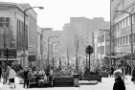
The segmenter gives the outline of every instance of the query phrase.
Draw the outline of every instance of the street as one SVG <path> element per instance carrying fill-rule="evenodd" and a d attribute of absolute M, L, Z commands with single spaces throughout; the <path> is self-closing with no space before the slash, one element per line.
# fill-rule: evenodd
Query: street
<path fill-rule="evenodd" d="M 90 84 L 84 85 L 80 85 L 80 87 L 60 87 L 46 88 L 30 88 L 29 90 L 46 90 L 44 89 L 49 90 L 70 90 L 68 89 L 73 90 L 112 90 L 114 82 L 114 78 L 103 78 L 101 83 L 98 83 L 94 85 L 90 83 L 93 83 L 94 82 L 89 82 L 89 83 Z M 135 84 L 134 84 L 130 81 L 131 77 L 127 76 L 125 82 L 126 86 L 126 90 L 134 90 L 135 88 Z M 23 85 L 17 84 L 15 89 L 13 90 L 26 90 L 28 89 L 25 89 L 21 86 Z M 1 89 L 0 90 L 11 90 L 13 89 L 10 89 L 7 85 L 3 85 L 4 86 L 0 86 Z M 87 81 L 82 81 L 87 83 L 88 83 Z M 0 84 L 1 85 L 3 84 Z"/>

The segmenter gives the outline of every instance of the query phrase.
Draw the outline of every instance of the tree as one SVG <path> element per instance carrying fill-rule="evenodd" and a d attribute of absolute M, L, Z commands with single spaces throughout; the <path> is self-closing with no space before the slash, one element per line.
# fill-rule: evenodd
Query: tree
<path fill-rule="evenodd" d="M 90 69 L 90 56 L 93 52 L 93 47 L 90 45 L 89 44 L 86 48 L 85 52 L 87 52 L 85 53 L 89 55 L 89 71 Z"/>

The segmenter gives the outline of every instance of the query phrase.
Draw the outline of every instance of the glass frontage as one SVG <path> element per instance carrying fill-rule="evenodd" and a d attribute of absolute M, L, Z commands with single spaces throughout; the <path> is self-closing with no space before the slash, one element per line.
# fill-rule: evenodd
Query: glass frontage
<path fill-rule="evenodd" d="M 7 17 L 0 17 L 0 57 L 4 57 L 8 55 L 7 54 L 10 56 L 9 54 L 11 53 L 6 53 L 10 51 L 12 52 L 12 50 L 15 51 L 12 49 L 16 49 L 16 39 L 14 38 L 16 38 L 14 30 L 11 24 L 11 18 Z"/>

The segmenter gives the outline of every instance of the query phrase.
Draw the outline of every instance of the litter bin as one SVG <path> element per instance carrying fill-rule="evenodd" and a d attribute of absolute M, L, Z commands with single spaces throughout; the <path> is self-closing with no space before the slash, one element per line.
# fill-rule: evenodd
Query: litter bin
<path fill-rule="evenodd" d="M 79 75 L 73 75 L 73 85 L 76 87 L 80 86 L 79 85 Z"/>

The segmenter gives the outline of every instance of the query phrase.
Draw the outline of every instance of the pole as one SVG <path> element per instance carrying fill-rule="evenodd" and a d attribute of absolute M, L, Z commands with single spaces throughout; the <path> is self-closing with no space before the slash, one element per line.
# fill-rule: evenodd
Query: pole
<path fill-rule="evenodd" d="M 52 65 L 54 68 L 54 46 L 55 46 L 53 42 L 51 46 L 52 56 Z"/>
<path fill-rule="evenodd" d="M 92 42 L 94 50 L 93 49 L 94 53 L 92 63 L 92 67 L 94 67 L 95 54 L 95 41 L 94 43 L 95 37 L 94 32 L 92 32 L 92 40 L 93 38 Z"/>
<path fill-rule="evenodd" d="M 87 67 L 87 53 L 86 55 L 86 69 Z"/>
<path fill-rule="evenodd" d="M 43 32 L 42 30 L 40 37 L 40 49 L 41 55 L 40 66 L 40 70 L 42 68 L 43 70 Z"/>
<path fill-rule="evenodd" d="M 78 73 L 78 56 L 79 44 L 79 40 L 77 40 L 76 53 L 76 69 Z"/>
<path fill-rule="evenodd" d="M 68 63 L 67 63 L 69 67 L 69 58 L 68 47 L 67 49 L 67 59 Z"/>
<path fill-rule="evenodd" d="M 112 7 L 111 9 L 111 0 L 110 1 L 110 34 L 109 32 L 110 36 L 110 58 L 109 56 L 110 60 L 110 69 L 112 64 L 111 55 L 111 51 L 112 45 L 111 47 L 112 42 L 111 44 L 112 39 L 111 35 L 112 27 L 111 23 L 112 24 L 111 16 L 112 18 L 111 13 L 112 15 L 111 11 Z"/>
<path fill-rule="evenodd" d="M 50 41 L 48 36 L 48 52 L 47 63 L 47 67 L 49 64 L 49 45 Z"/>
<path fill-rule="evenodd" d="M 4 50 L 6 54 L 6 61 L 8 61 L 8 48 L 6 44 L 6 27 L 4 27 L 3 31 L 4 29 L 3 39 L 4 37 L 4 49 L 6 50 Z M 6 65 L 6 64 L 5 63 L 5 65 Z"/>
<path fill-rule="evenodd" d="M 23 66 L 25 66 L 25 29 L 26 25 L 25 27 L 26 21 L 25 17 L 26 19 L 25 15 L 26 17 L 26 11 L 24 9 L 24 33 L 23 37 L 24 35 L 23 40 Z"/>
<path fill-rule="evenodd" d="M 89 72 L 90 70 L 90 52 L 89 54 Z"/>
<path fill-rule="evenodd" d="M 130 38 L 131 48 L 131 71 L 132 73 L 133 65 L 133 34 L 132 21 L 132 16 L 134 15 L 130 14 L 130 16 L 131 22 L 130 20 L 131 26 L 131 34 Z"/>

